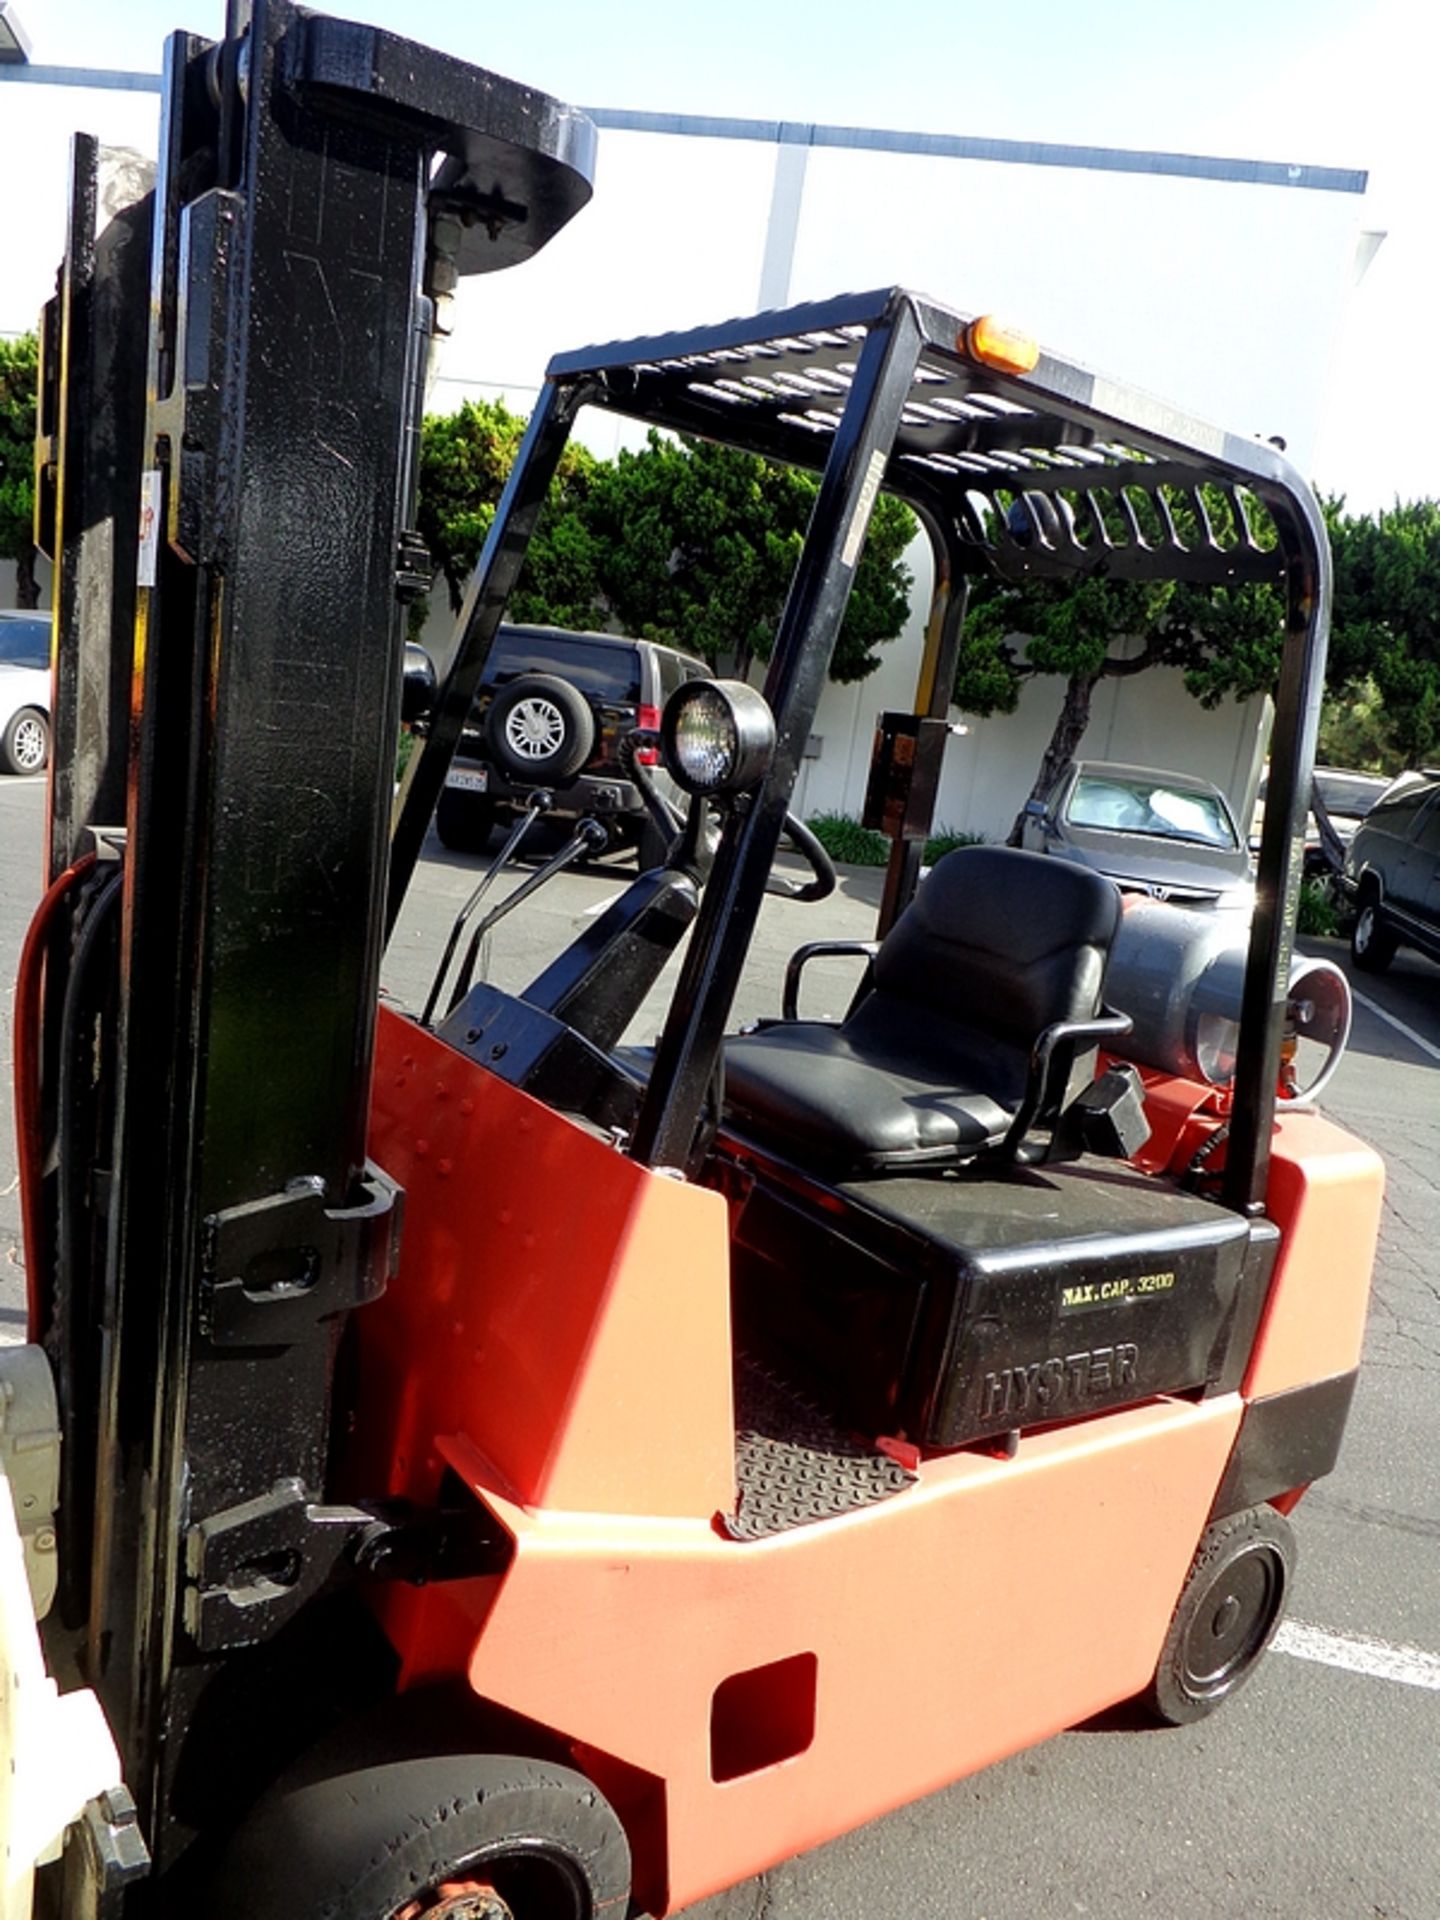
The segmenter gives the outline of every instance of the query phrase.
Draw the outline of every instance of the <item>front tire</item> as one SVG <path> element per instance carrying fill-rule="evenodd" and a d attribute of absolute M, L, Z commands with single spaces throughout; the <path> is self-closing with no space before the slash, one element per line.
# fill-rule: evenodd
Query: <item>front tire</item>
<path fill-rule="evenodd" d="M 1395 956 L 1399 943 L 1394 931 L 1383 920 L 1378 897 L 1372 892 L 1362 897 L 1351 937 L 1352 958 L 1357 967 L 1367 972 L 1381 972 L 1388 968 Z"/>
<path fill-rule="evenodd" d="M 0 735 L 0 770 L 15 775 L 35 775 L 43 771 L 48 761 L 50 745 L 50 728 L 45 714 L 37 708 L 22 708 L 13 715 Z"/>
<path fill-rule="evenodd" d="M 1179 1599 L 1145 1703 L 1158 1719 L 1170 1725 L 1188 1725 L 1207 1716 L 1239 1690 L 1254 1672 L 1280 1623 L 1292 1580 L 1295 1556 L 1294 1535 L 1286 1519 L 1266 1504 L 1237 1513 L 1211 1527 L 1205 1534 Z"/>
<path fill-rule="evenodd" d="M 629 1899 L 631 1858 L 624 1830 L 602 1794 L 583 1776 L 561 1765 L 487 1755 L 440 1755 L 375 1763 L 311 1780 L 302 1770 L 267 1794 L 230 1844 L 208 1912 L 215 1920 L 462 1920 L 624 1920 Z"/>

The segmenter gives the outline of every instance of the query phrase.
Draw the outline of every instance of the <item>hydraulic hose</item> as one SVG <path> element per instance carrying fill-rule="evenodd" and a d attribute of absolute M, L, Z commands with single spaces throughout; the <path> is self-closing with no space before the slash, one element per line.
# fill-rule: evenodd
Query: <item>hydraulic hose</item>
<path fill-rule="evenodd" d="M 45 964 L 53 918 L 73 887 L 95 864 L 95 854 L 87 854 L 63 871 L 45 892 L 32 919 L 22 949 L 16 985 L 14 1061 L 17 1150 L 27 1302 L 27 1339 L 37 1340 L 40 1330 L 40 1278 L 42 1266 L 40 1189 L 41 1185 L 42 1025 Z"/>

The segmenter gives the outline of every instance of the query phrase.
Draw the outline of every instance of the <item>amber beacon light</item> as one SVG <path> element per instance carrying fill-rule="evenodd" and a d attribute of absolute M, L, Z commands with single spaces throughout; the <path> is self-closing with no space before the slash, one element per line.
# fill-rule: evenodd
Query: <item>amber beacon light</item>
<path fill-rule="evenodd" d="M 1003 324 L 991 316 L 982 316 L 969 323 L 958 344 L 975 359 L 988 366 L 1004 372 L 1022 374 L 1032 371 L 1039 361 L 1039 345 L 1033 338 Z"/>

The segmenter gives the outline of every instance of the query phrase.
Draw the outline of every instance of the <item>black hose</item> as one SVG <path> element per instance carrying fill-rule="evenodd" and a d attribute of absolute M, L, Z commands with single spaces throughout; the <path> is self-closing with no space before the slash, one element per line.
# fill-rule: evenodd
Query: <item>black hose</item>
<path fill-rule="evenodd" d="M 88 1314 L 77 1290 L 87 1190 L 95 1152 L 79 1137 L 83 1096 L 98 1078 L 84 1027 L 96 1004 L 92 989 L 97 952 L 110 931 L 121 894 L 122 870 L 118 863 L 93 893 L 76 939 L 61 1004 L 56 1101 L 56 1227 L 49 1343 L 58 1386 L 63 1441 L 61 1453 L 61 1613 L 70 1625 L 83 1609 L 89 1581 L 89 1528 L 93 1495 L 94 1445 L 81 1443 L 80 1422 L 93 1417 L 97 1401 L 98 1315 Z"/>

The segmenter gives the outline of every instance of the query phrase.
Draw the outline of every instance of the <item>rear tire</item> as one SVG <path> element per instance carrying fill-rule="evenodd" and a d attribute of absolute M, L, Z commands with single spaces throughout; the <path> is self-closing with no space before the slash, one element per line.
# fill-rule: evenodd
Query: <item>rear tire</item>
<path fill-rule="evenodd" d="M 1204 1718 L 1241 1688 L 1253 1673 L 1280 1623 L 1293 1575 L 1296 1542 L 1287 1520 L 1264 1504 L 1241 1512 L 1214 1525 L 1204 1535 L 1174 1614 L 1145 1703 L 1158 1720 L 1171 1725 L 1190 1724 Z"/>
<path fill-rule="evenodd" d="M 1383 920 L 1378 896 L 1370 891 L 1361 900 L 1351 936 L 1352 959 L 1357 967 L 1367 972 L 1381 972 L 1389 967 L 1398 949 L 1399 942 L 1395 933 Z"/>
<path fill-rule="evenodd" d="M 50 744 L 49 723 L 44 713 L 34 708 L 22 708 L 13 715 L 0 736 L 0 771 L 18 775 L 35 775 L 43 771 L 48 761 Z"/>
<path fill-rule="evenodd" d="M 630 1859 L 625 1832 L 602 1794 L 583 1776 L 558 1764 L 486 1755 L 439 1755 L 363 1764 L 312 1780 L 301 1769 L 266 1795 L 229 1845 L 207 1913 L 215 1920 L 419 1920 L 421 1916 L 484 1916 L 484 1920 L 622 1920 L 629 1903 Z"/>
<path fill-rule="evenodd" d="M 443 845 L 452 851 L 481 854 L 487 850 L 496 819 L 495 802 L 483 796 L 448 787 L 442 791 L 436 810 L 435 825 L 437 834 Z"/>

